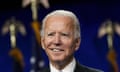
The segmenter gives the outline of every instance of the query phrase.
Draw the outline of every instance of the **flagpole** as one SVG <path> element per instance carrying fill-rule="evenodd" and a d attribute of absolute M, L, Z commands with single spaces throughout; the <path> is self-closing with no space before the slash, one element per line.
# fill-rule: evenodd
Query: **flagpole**
<path fill-rule="evenodd" d="M 31 5 L 32 17 L 33 20 L 32 24 L 31 24 L 35 34 L 37 40 L 39 44 L 41 44 L 40 41 L 41 43 L 40 39 L 41 41 L 40 36 L 40 24 L 37 19 L 38 19 L 37 15 L 38 16 L 37 4 L 37 0 L 31 0 Z"/>
<path fill-rule="evenodd" d="M 36 19 L 38 19 L 38 12 L 37 8 L 39 7 L 37 7 L 39 3 L 43 4 L 45 8 L 49 8 L 49 5 L 48 0 L 23 0 L 22 5 L 24 7 L 29 4 L 31 3 L 32 18 L 33 20 L 31 24 L 31 28 L 32 26 L 33 32 L 34 34 L 32 38 L 33 38 L 33 42 L 32 40 L 33 44 L 32 53 L 32 56 L 30 60 L 32 65 L 32 69 L 31 72 L 37 71 L 35 70 L 38 69 L 38 68 L 37 66 L 36 68 L 36 63 L 38 67 L 38 64 L 40 67 L 39 68 L 42 68 L 44 64 L 43 59 L 40 57 L 43 56 L 39 54 L 41 53 L 40 47 L 41 49 L 41 45 L 40 30 L 40 22 Z M 41 61 L 37 63 L 37 60 L 41 60 Z M 37 58 L 36 56 L 37 54 Z"/>
<path fill-rule="evenodd" d="M 11 47 L 14 48 L 16 47 L 16 43 L 15 30 L 15 26 L 16 25 L 12 24 L 10 26 L 10 37 L 11 43 Z"/>
<path fill-rule="evenodd" d="M 24 28 L 23 29 L 23 25 L 17 23 L 17 21 L 12 17 L 9 21 L 8 19 L 2 29 L 2 33 L 3 35 L 7 33 L 9 30 L 10 32 L 10 38 L 11 48 L 13 48 L 9 51 L 9 55 L 13 58 L 14 66 L 14 70 L 12 71 L 17 72 L 23 72 L 24 64 L 23 57 L 22 53 L 18 47 L 17 49 L 16 42 L 16 35 L 17 31 L 23 32 Z M 21 30 L 20 28 L 19 30 L 20 26 L 22 29 L 22 31 Z M 23 33 L 21 34 L 26 34 L 24 33 Z M 19 27 L 18 28 L 18 26 L 19 26 Z M 16 29 L 16 27 L 17 27 L 17 28 Z"/>
<path fill-rule="evenodd" d="M 32 16 L 33 21 L 36 21 L 37 19 L 37 1 L 35 0 L 31 0 L 31 4 Z"/>
<path fill-rule="evenodd" d="M 34 44 L 32 50 L 32 54 L 31 61 L 32 67 L 31 72 L 34 71 L 41 71 L 39 70 L 43 67 L 39 67 L 39 63 L 43 62 L 43 64 L 44 64 L 43 60 L 40 54 L 41 52 L 40 48 L 41 46 L 40 30 L 40 24 L 38 20 L 37 21 L 38 17 L 37 18 L 38 14 L 37 5 L 37 0 L 31 0 L 31 4 L 32 18 L 33 20 L 31 24 L 34 34 L 35 37 L 33 43 L 34 41 Z M 36 58 L 36 56 L 37 56 L 37 57 Z M 38 58 L 38 56 L 39 56 L 39 57 Z M 41 59 L 40 60 L 40 58 L 41 58 Z M 42 66 L 43 66 L 43 65 L 42 64 Z"/>
<path fill-rule="evenodd" d="M 107 59 L 111 65 L 111 66 L 110 70 L 112 67 L 113 71 L 111 72 L 119 72 L 118 67 L 117 60 L 116 62 L 117 55 L 114 49 L 113 42 L 113 36 L 115 27 L 114 29 L 113 26 L 113 25 L 111 21 L 109 20 L 107 20 L 107 21 L 103 23 L 99 30 L 98 37 L 101 37 L 105 35 L 106 33 L 107 35 L 107 43 L 109 50 L 107 55 Z"/>
<path fill-rule="evenodd" d="M 110 62 L 113 67 L 114 72 L 120 72 L 118 70 L 118 66 L 116 60 L 117 56 L 113 46 L 113 36 L 114 32 L 112 23 L 113 22 L 109 21 L 106 23 L 108 24 L 106 30 L 108 35 L 107 36 L 108 47 L 109 49 L 107 56 L 108 61 Z"/>

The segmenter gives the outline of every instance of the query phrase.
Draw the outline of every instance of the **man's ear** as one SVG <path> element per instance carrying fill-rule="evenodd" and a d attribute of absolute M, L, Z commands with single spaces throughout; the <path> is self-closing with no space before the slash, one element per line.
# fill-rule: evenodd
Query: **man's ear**
<path fill-rule="evenodd" d="M 80 37 L 79 39 L 78 37 L 75 41 L 75 46 L 76 44 L 75 49 L 76 52 L 79 48 L 81 41 Z"/>
<path fill-rule="evenodd" d="M 41 45 L 43 49 L 45 49 L 44 42 L 44 38 L 41 37 Z"/>

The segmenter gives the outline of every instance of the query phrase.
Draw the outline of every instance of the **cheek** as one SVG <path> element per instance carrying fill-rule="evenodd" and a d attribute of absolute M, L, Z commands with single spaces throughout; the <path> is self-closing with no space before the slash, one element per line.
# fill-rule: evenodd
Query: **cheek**
<path fill-rule="evenodd" d="M 75 50 L 75 46 L 73 42 L 71 41 L 69 41 L 65 42 L 64 40 L 64 47 L 68 54 L 69 53 L 73 53 Z"/>
<path fill-rule="evenodd" d="M 51 43 L 51 39 L 47 38 L 45 38 L 44 43 L 46 49 Z"/>
<path fill-rule="evenodd" d="M 69 53 L 73 54 L 75 50 L 74 46 L 73 48 L 72 45 L 70 45 L 68 49 L 68 53 Z"/>

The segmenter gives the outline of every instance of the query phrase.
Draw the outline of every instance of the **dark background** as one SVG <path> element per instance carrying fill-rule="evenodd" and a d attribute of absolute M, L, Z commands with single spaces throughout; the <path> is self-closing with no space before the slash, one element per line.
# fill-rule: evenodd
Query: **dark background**
<path fill-rule="evenodd" d="M 80 21 L 81 31 L 82 38 L 81 41 L 80 49 L 75 54 L 75 56 L 80 63 L 88 66 L 100 69 L 106 72 L 110 72 L 111 68 L 110 69 L 110 65 L 106 58 L 106 56 L 108 52 L 108 48 L 107 43 L 106 36 L 100 39 L 97 36 L 99 27 L 102 23 L 108 19 L 109 19 L 113 22 L 119 22 L 120 24 L 120 5 L 118 1 L 90 1 L 72 0 L 49 0 L 50 6 L 50 8 L 49 9 L 45 9 L 42 5 L 39 5 L 38 12 L 38 20 L 41 22 L 45 15 L 50 12 L 57 9 L 63 9 L 72 11 L 76 14 Z M 33 43 L 32 36 L 33 35 L 31 25 L 30 25 L 32 21 L 32 14 L 30 9 L 30 5 L 29 4 L 26 8 L 22 8 L 21 3 L 22 5 L 22 1 L 18 0 L 2 0 L 2 2 L 0 2 L 0 29 L 2 29 L 3 24 L 4 26 L 5 21 L 9 19 L 13 16 L 18 20 L 22 22 L 25 26 L 27 32 L 27 36 L 23 36 L 19 33 L 17 33 L 17 45 L 19 49 L 21 49 L 22 52 L 24 56 L 25 66 L 25 72 L 30 72 L 31 65 L 30 62 L 31 52 Z M 3 36 L 0 31 L 0 72 L 12 72 L 12 68 L 13 64 L 11 57 L 8 54 L 11 48 L 10 46 L 9 33 Z M 114 37 L 114 48 L 117 54 L 117 62 L 120 69 L 120 36 L 118 36 L 115 32 Z M 48 61 L 46 56 L 43 50 L 42 49 L 42 53 L 39 53 L 42 55 L 46 62 L 46 66 L 48 63 Z"/>

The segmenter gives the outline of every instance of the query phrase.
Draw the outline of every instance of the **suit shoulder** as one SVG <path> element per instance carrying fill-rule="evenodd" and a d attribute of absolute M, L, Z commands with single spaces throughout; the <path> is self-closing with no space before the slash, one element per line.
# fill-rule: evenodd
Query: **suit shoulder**
<path fill-rule="evenodd" d="M 104 72 L 104 71 L 97 69 L 90 67 L 86 66 L 82 66 L 87 70 L 89 71 L 87 72 Z"/>
<path fill-rule="evenodd" d="M 50 69 L 48 67 L 46 67 L 44 68 L 39 72 L 50 72 Z"/>
<path fill-rule="evenodd" d="M 83 65 L 81 65 L 77 64 L 75 72 L 104 72 L 104 71 L 97 69 L 93 68 Z"/>

